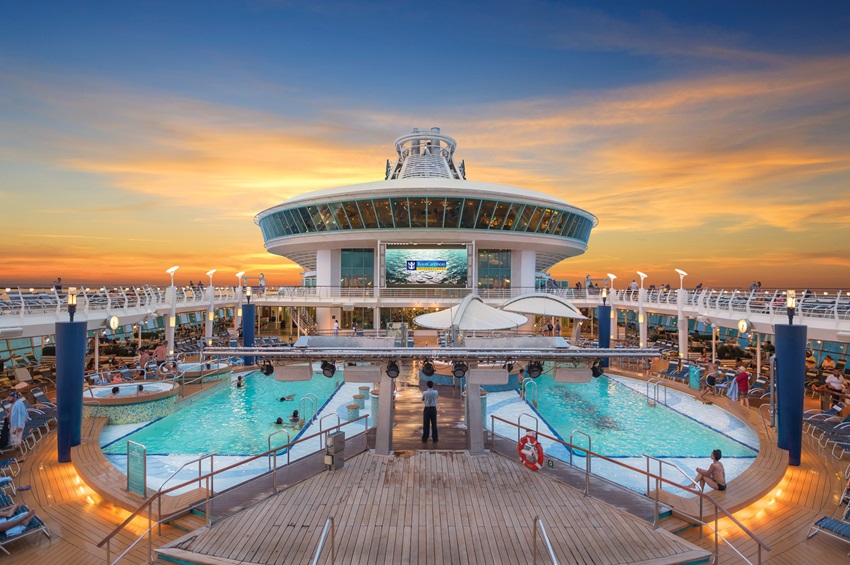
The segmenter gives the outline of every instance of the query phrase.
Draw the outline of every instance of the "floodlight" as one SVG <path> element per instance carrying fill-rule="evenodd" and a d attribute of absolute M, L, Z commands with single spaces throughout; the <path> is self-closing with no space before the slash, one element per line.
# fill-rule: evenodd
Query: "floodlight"
<path fill-rule="evenodd" d="M 321 366 L 322 373 L 326 378 L 331 378 L 335 375 L 336 369 L 335 364 L 327 361 L 322 361 Z"/>
<path fill-rule="evenodd" d="M 430 377 L 435 374 L 435 368 L 434 364 L 430 361 L 425 361 L 422 366 L 421 371 L 425 376 Z"/>
<path fill-rule="evenodd" d="M 468 365 L 462 361 L 454 361 L 452 367 L 452 375 L 456 378 L 463 378 L 466 374 L 468 370 Z"/>
<path fill-rule="evenodd" d="M 386 373 L 389 378 L 394 379 L 398 377 L 400 373 L 398 365 L 395 361 L 390 361 L 386 367 Z"/>
<path fill-rule="evenodd" d="M 266 361 L 265 362 L 260 368 L 260 370 L 263 375 L 270 376 L 274 373 L 274 368 L 271 364 L 270 362 Z"/>
<path fill-rule="evenodd" d="M 526 375 L 531 378 L 534 379 L 538 378 L 543 372 L 543 367 L 541 363 L 536 361 L 529 361 L 526 366 Z"/>

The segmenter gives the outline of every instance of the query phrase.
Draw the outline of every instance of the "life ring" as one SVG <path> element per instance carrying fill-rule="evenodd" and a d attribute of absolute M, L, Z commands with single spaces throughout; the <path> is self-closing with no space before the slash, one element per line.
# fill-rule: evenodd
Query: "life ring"
<path fill-rule="evenodd" d="M 521 438 L 518 444 L 518 453 L 521 461 L 529 470 L 537 471 L 543 467 L 544 453 L 542 446 L 531 432 Z"/>

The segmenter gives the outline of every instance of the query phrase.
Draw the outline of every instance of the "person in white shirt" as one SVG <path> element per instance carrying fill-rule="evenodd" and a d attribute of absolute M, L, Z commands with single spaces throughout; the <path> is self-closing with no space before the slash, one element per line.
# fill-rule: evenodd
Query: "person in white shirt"
<path fill-rule="evenodd" d="M 837 393 L 844 392 L 846 385 L 846 381 L 841 373 L 840 369 L 835 368 L 830 375 L 826 379 L 825 384 L 826 385 L 819 390 Z M 841 396 L 835 394 L 831 394 L 833 406 L 842 400 Z"/>
<path fill-rule="evenodd" d="M 628 290 L 633 291 L 638 290 L 638 285 L 634 279 L 633 280 L 628 286 Z"/>
<path fill-rule="evenodd" d="M 437 414 L 437 404 L 438 392 L 433 388 L 434 384 L 430 379 L 426 384 L 427 388 L 423 394 L 422 399 L 424 403 L 423 418 L 423 431 L 422 442 L 426 443 L 429 435 L 429 429 L 434 443 L 438 442 L 438 434 L 436 418 Z"/>

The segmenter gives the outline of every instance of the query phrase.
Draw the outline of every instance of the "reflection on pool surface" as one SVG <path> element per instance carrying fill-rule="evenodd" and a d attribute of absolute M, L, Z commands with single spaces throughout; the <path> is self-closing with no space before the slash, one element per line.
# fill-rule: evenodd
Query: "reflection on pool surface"
<path fill-rule="evenodd" d="M 539 412 L 559 435 L 567 441 L 574 430 L 579 430 L 592 436 L 594 452 L 610 457 L 639 457 L 644 454 L 671 458 L 694 457 L 706 458 L 711 450 L 720 448 L 724 457 L 755 457 L 759 445 L 754 433 L 752 440 L 744 441 L 714 430 L 725 429 L 730 425 L 748 430 L 743 423 L 719 409 L 710 418 L 723 419 L 724 427 L 716 426 L 717 421 L 699 421 L 687 416 L 691 411 L 681 412 L 660 404 L 651 407 L 645 396 L 617 381 L 603 376 L 586 383 L 556 383 L 551 375 L 544 375 L 537 379 L 539 390 Z M 623 383 L 628 380 L 618 377 Z M 671 395 L 670 400 L 678 400 Z"/>
<path fill-rule="evenodd" d="M 237 388 L 235 381 L 224 385 L 219 389 L 195 401 L 174 413 L 104 446 L 102 451 L 107 454 L 125 454 L 127 439 L 145 445 L 148 455 L 197 455 L 210 454 L 243 456 L 265 452 L 268 448 L 268 435 L 283 428 L 273 423 L 280 416 L 287 424 L 293 411 L 299 409 L 299 400 L 308 392 L 317 396 L 320 408 L 337 388 L 337 381 L 317 374 L 310 381 L 282 382 L 255 371 L 245 377 L 245 386 Z M 280 402 L 280 398 L 294 395 L 293 400 Z M 297 432 L 293 430 L 290 435 L 294 438 Z"/>

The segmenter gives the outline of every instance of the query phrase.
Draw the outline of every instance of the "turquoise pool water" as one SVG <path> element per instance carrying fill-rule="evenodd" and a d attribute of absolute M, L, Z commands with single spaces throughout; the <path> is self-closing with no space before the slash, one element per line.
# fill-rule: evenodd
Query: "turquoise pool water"
<path fill-rule="evenodd" d="M 538 411 L 555 431 L 567 442 L 573 430 L 580 430 L 592 436 L 592 451 L 613 458 L 640 457 L 644 454 L 667 458 L 706 458 L 712 449 L 720 448 L 724 457 L 756 457 L 758 445 L 750 445 L 710 428 L 712 421 L 701 422 L 660 404 L 654 407 L 648 404 L 646 397 L 622 384 L 603 376 L 588 383 L 555 383 L 552 376 L 543 374 L 538 380 L 539 400 Z M 576 445 L 586 445 L 586 439 L 577 435 L 573 438 Z"/>
<path fill-rule="evenodd" d="M 209 454 L 243 456 L 265 452 L 268 448 L 268 435 L 283 428 L 272 423 L 280 416 L 285 421 L 293 439 L 298 431 L 288 426 L 293 410 L 299 409 L 299 400 L 308 392 L 318 397 L 319 409 L 330 398 L 337 388 L 337 379 L 329 379 L 321 375 L 314 375 L 311 381 L 287 382 L 276 381 L 273 377 L 254 372 L 246 376 L 244 388 L 237 388 L 234 381 L 168 416 L 103 446 L 103 453 L 126 455 L 126 442 L 130 440 L 145 445 L 148 455 L 194 455 Z M 294 395 L 294 400 L 281 402 L 279 398 Z M 285 434 L 280 434 L 280 443 L 285 443 Z"/>

